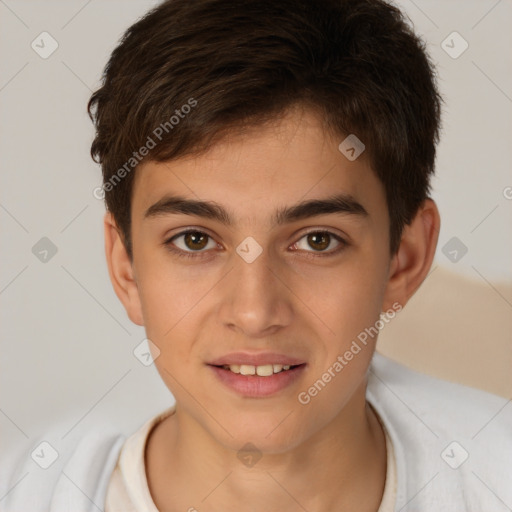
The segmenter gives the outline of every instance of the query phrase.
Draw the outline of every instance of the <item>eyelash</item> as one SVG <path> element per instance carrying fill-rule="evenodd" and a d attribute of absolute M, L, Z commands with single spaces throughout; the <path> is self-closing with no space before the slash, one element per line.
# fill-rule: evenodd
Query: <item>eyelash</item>
<path fill-rule="evenodd" d="M 204 232 L 197 229 L 188 229 L 174 235 L 162 244 L 171 252 L 179 257 L 188 259 L 202 257 L 208 251 L 184 251 L 173 246 L 173 240 L 189 233 L 197 233 L 205 235 L 210 239 L 214 238 Z M 306 257 L 309 258 L 328 257 L 336 255 L 348 247 L 349 243 L 338 235 L 328 230 L 313 230 L 303 234 L 295 244 L 307 235 L 314 234 L 328 234 L 341 244 L 334 250 L 327 252 L 322 252 L 306 251 Z"/>

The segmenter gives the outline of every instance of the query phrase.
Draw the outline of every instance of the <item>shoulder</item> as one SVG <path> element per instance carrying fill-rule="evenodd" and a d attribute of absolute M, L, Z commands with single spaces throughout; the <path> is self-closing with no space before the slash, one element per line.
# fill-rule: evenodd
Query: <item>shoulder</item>
<path fill-rule="evenodd" d="M 86 431 L 80 430 L 66 434 L 67 429 L 62 420 L 47 428 L 39 435 L 7 449 L 0 459 L 0 511 L 5 512 L 17 512 L 21 510 L 29 510 L 33 512 L 62 512 L 72 510 L 77 512 L 95 510 L 102 505 L 110 477 L 117 461 L 125 436 L 117 431 L 113 425 L 107 422 L 89 427 Z"/>
<path fill-rule="evenodd" d="M 512 405 L 510 400 L 485 391 L 423 374 L 376 352 L 369 369 L 368 390 L 375 398 L 393 409 L 406 409 L 431 420 L 441 430 L 451 430 L 459 428 L 470 433 L 472 429 L 483 427 L 491 419 L 494 430 L 501 430 L 506 437 L 511 437 Z"/>
<path fill-rule="evenodd" d="M 491 509 L 503 503 L 512 503 L 512 490 L 510 483 L 512 469 L 512 400 L 477 389 L 426 375 L 409 368 L 376 352 L 370 366 L 368 376 L 367 399 L 379 415 L 390 435 L 396 456 L 398 479 L 397 499 L 402 505 L 413 498 L 418 510 L 435 509 L 439 511 L 449 510 L 450 506 L 469 511 Z"/>

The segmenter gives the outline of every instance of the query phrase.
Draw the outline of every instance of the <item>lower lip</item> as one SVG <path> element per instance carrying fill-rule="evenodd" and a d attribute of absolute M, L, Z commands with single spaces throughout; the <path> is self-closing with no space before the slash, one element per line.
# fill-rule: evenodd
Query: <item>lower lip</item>
<path fill-rule="evenodd" d="M 217 376 L 227 387 L 244 396 L 249 397 L 267 397 L 276 393 L 284 389 L 289 386 L 301 376 L 307 364 L 303 364 L 294 368 L 274 374 L 270 376 L 247 375 L 237 374 L 218 366 L 209 365 Z"/>

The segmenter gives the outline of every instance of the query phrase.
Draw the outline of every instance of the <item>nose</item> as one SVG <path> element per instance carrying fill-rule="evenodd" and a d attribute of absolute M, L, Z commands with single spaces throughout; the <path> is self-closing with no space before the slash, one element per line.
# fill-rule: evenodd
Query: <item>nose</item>
<path fill-rule="evenodd" d="M 223 285 L 222 300 L 219 315 L 220 321 L 229 328 L 247 337 L 258 338 L 268 336 L 290 325 L 293 315 L 293 295 L 284 275 L 282 268 L 271 262 L 268 253 L 264 250 L 255 260 L 250 263 L 239 257 L 234 258 L 234 268 L 228 275 Z"/>

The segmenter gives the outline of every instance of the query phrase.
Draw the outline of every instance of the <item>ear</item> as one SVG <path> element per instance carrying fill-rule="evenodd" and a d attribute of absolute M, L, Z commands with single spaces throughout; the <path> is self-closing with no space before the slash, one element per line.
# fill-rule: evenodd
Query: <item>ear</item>
<path fill-rule="evenodd" d="M 135 324 L 142 326 L 144 324 L 141 305 L 138 288 L 135 277 L 132 263 L 126 250 L 121 233 L 111 213 L 107 212 L 104 219 L 105 250 L 110 278 L 115 292 L 117 296 L 124 306 L 129 317 Z"/>
<path fill-rule="evenodd" d="M 403 308 L 410 298 L 414 294 L 426 277 L 431 267 L 437 244 L 440 226 L 440 217 L 438 209 L 434 201 L 429 198 L 423 202 L 411 223 L 404 227 L 400 245 L 390 264 L 389 273 L 383 304 L 383 312 L 392 307 L 392 303 L 398 302 Z"/>

